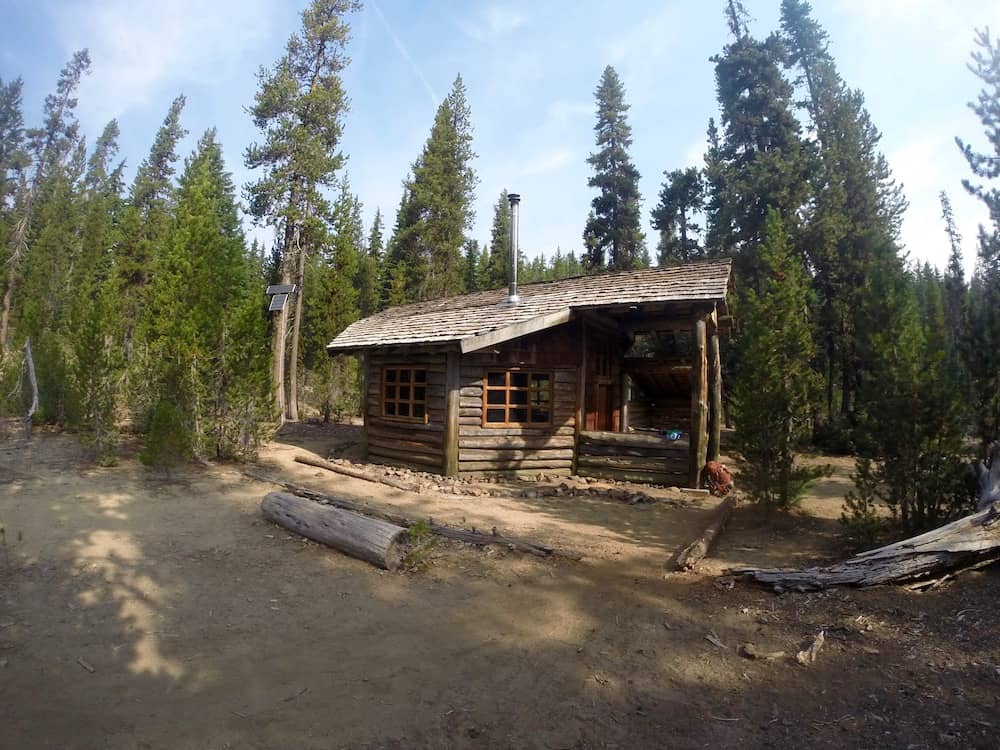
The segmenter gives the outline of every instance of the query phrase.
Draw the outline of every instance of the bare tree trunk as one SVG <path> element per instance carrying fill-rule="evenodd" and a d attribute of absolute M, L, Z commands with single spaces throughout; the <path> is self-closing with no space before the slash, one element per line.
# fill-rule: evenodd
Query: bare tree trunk
<path fill-rule="evenodd" d="M 279 426 L 284 423 L 286 414 L 285 377 L 286 336 L 288 319 L 288 308 L 287 303 L 277 314 L 274 319 L 273 342 L 273 356 L 272 371 L 275 393 L 275 405 L 278 415 L 278 422 Z M 291 245 L 292 229 L 290 221 L 286 221 L 284 244 L 282 248 L 281 275 L 281 284 L 291 284 L 291 276 L 289 265 L 288 249 Z"/>
<path fill-rule="evenodd" d="M 31 434 L 32 419 L 39 406 L 39 398 L 36 374 L 30 342 L 30 338 L 25 340 L 24 350 L 25 354 L 25 368 L 27 373 L 29 384 L 32 390 L 32 401 L 25 414 L 23 421 L 25 433 L 25 440 L 30 440 Z"/>
<path fill-rule="evenodd" d="M 294 245 L 296 249 L 296 275 L 295 312 L 292 324 L 292 337 L 290 357 L 289 390 L 288 397 L 287 418 L 291 421 L 299 421 L 298 404 L 298 356 L 301 324 L 304 274 L 305 268 L 305 249 L 301 246 L 300 232 L 296 229 Z"/>
<path fill-rule="evenodd" d="M 7 351 L 9 340 L 9 322 L 15 286 L 20 263 L 26 247 L 27 232 L 35 193 L 34 183 L 28 190 L 22 215 L 15 226 L 12 241 L 12 254 L 7 263 L 8 267 L 8 276 L 4 291 L 0 316 L 0 356 Z"/>

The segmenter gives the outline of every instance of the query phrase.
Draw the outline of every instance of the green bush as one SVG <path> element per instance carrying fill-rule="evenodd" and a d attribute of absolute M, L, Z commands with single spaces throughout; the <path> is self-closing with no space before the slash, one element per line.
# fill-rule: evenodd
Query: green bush
<path fill-rule="evenodd" d="M 153 468 L 168 470 L 191 456 L 190 433 L 185 423 L 181 411 L 171 403 L 161 399 L 154 408 L 144 449 L 140 455 L 142 463 Z"/>

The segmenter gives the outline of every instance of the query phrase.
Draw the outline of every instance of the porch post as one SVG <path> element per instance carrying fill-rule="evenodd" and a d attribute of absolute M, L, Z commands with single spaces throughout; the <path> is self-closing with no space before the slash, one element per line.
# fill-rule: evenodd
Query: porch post
<path fill-rule="evenodd" d="M 572 472 L 575 476 L 578 470 L 577 466 L 581 432 L 584 428 L 584 421 L 586 417 L 586 383 L 588 334 L 586 321 L 580 319 L 581 335 L 581 357 L 577 377 L 577 405 L 575 417 L 574 446 Z"/>
<path fill-rule="evenodd" d="M 622 393 L 621 391 L 620 426 L 620 432 L 625 433 L 629 432 L 629 410 L 628 406 L 631 392 L 631 378 L 623 369 L 621 373 Z"/>
<path fill-rule="evenodd" d="M 722 379 L 719 335 L 716 316 L 714 312 L 710 319 L 711 324 L 709 333 L 708 350 L 708 363 L 709 393 L 710 399 L 707 460 L 718 461 L 721 453 L 722 399 Z"/>
<path fill-rule="evenodd" d="M 700 488 L 703 469 L 706 461 L 708 436 L 707 431 L 707 423 L 708 401 L 706 323 L 705 317 L 701 316 L 694 321 L 692 332 L 691 409 L 691 422 L 689 450 L 689 483 L 692 488 Z"/>
<path fill-rule="evenodd" d="M 446 393 L 442 475 L 456 478 L 459 474 L 459 418 L 460 396 L 460 352 L 450 349 L 446 354 L 446 370 L 445 387 Z"/>
<path fill-rule="evenodd" d="M 364 461 L 368 461 L 368 432 L 370 401 L 372 397 L 370 393 L 373 381 L 369 351 L 365 350 L 360 356 L 360 364 L 362 372 L 362 396 L 361 400 L 362 414 L 362 427 L 361 456 Z M 381 383 L 379 383 L 377 388 L 381 388 Z"/>

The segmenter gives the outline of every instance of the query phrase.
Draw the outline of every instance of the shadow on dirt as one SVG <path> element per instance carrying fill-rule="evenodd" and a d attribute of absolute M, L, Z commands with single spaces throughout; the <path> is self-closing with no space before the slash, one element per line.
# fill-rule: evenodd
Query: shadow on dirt
<path fill-rule="evenodd" d="M 493 748 L 706 747 L 872 747 L 993 746 L 1000 677 L 994 610 L 1000 587 L 996 570 L 977 574 L 946 590 L 919 596 L 891 590 L 777 597 L 742 585 L 726 590 L 700 578 L 663 579 L 658 570 L 608 559 L 572 564 L 445 545 L 428 573 L 386 574 L 261 521 L 257 504 L 266 487 L 218 469 L 186 471 L 178 487 L 154 482 L 134 463 L 99 472 L 58 458 L 60 447 L 39 442 L 26 457 L 45 470 L 0 486 L 0 512 L 8 528 L 24 528 L 27 538 L 0 568 L 0 700 L 7 709 L 0 744 L 11 747 Z M 744 640 L 791 653 L 821 628 L 829 641 L 817 664 L 747 661 L 735 653 Z"/>

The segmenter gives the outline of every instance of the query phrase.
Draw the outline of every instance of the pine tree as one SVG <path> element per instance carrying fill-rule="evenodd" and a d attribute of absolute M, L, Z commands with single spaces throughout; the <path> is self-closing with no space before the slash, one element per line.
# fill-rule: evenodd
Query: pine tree
<path fill-rule="evenodd" d="M 629 107 L 625 102 L 625 91 L 621 80 L 612 66 L 606 66 L 595 94 L 597 105 L 595 131 L 598 150 L 587 158 L 595 173 L 588 181 L 588 186 L 598 189 L 599 193 L 592 201 L 592 211 L 588 218 L 584 231 L 588 269 L 628 270 L 639 266 L 645 250 L 645 240 L 640 228 L 639 213 L 641 200 L 638 185 L 640 175 L 627 152 L 632 143 L 631 128 L 626 120 Z"/>
<path fill-rule="evenodd" d="M 738 342 L 739 364 L 732 395 L 738 428 L 738 449 L 741 459 L 741 476 L 755 500 L 769 506 L 785 509 L 794 504 L 810 481 L 821 474 L 796 464 L 795 449 L 808 433 L 808 422 L 818 383 L 810 364 L 814 351 L 808 319 L 809 283 L 801 264 L 790 246 L 779 215 L 773 208 L 767 216 L 763 242 L 756 252 L 758 285 L 748 290 L 741 304 L 742 331 Z"/>
<path fill-rule="evenodd" d="M 264 170 L 261 178 L 246 187 L 251 214 L 258 223 L 275 227 L 279 233 L 281 282 L 297 284 L 302 291 L 307 257 L 318 249 L 305 243 L 306 236 L 318 238 L 321 234 L 307 225 L 323 216 L 326 206 L 321 190 L 333 184 L 345 160 L 339 148 L 348 101 L 340 76 L 348 62 L 345 52 L 350 30 L 342 17 L 361 8 L 357 0 L 314 0 L 302 13 L 302 30 L 289 38 L 285 53 L 273 68 L 260 70 L 258 91 L 250 111 L 255 125 L 264 135 L 264 142 L 252 144 L 244 154 L 247 168 Z M 285 400 L 285 331 L 290 317 L 289 304 L 274 319 L 273 375 L 276 405 L 283 418 L 298 420 L 298 391 L 297 372 L 304 291 L 294 296 L 294 309 L 291 313 L 292 339 L 290 346 L 287 406 Z"/>
<path fill-rule="evenodd" d="M 805 198 L 805 163 L 799 125 L 792 112 L 792 87 L 784 76 L 785 48 L 774 34 L 761 42 L 747 35 L 743 26 L 732 19 L 742 17 L 729 6 L 730 24 L 737 38 L 714 58 L 718 99 L 721 111 L 722 134 L 717 152 L 709 163 L 708 183 L 711 190 L 708 209 L 710 246 L 728 253 L 735 253 L 735 269 L 740 289 L 754 288 L 759 282 L 754 251 L 762 245 L 769 209 L 776 209 L 783 218 L 786 233 L 794 239 L 798 228 L 793 220 Z"/>
<path fill-rule="evenodd" d="M 911 273 L 902 268 L 901 262 L 894 257 L 871 267 L 861 312 L 880 319 L 869 335 L 859 340 L 860 354 L 871 376 L 863 380 L 858 395 L 858 475 L 871 481 L 862 483 L 847 507 L 848 515 L 863 516 L 877 501 L 884 501 L 907 533 L 934 527 L 970 509 L 970 498 L 963 476 L 962 442 L 965 429 L 963 396 L 950 371 L 940 279 L 931 268 Z"/>
<path fill-rule="evenodd" d="M 121 357 L 127 364 L 123 385 L 123 394 L 133 418 L 143 425 L 151 415 L 155 363 L 151 359 L 152 330 L 147 326 L 150 286 L 161 255 L 167 252 L 172 215 L 175 205 L 175 165 L 179 158 L 176 147 L 187 132 L 180 124 L 180 116 L 187 100 L 182 94 L 173 100 L 155 137 L 148 156 L 141 162 L 129 190 L 128 200 L 121 217 L 121 241 L 116 256 L 115 270 L 117 278 L 120 313 L 117 317 L 122 326 L 115 344 L 122 347 Z"/>
<path fill-rule="evenodd" d="M 700 212 L 704 205 L 704 185 L 699 169 L 693 167 L 683 170 L 676 170 L 664 173 L 666 179 L 662 186 L 659 203 L 652 212 L 652 227 L 660 233 L 661 240 L 658 249 L 657 264 L 662 266 L 678 262 L 685 262 L 703 257 L 703 252 L 697 236 L 701 234 L 701 228 L 694 220 L 694 215 Z"/>
<path fill-rule="evenodd" d="M 965 278 L 960 235 L 956 226 L 950 200 L 946 192 L 941 191 L 939 197 L 942 209 L 942 219 L 945 225 L 945 231 L 948 238 L 950 250 L 949 259 L 944 280 L 944 314 L 951 347 L 960 360 L 964 348 L 963 344 L 968 330 L 967 313 L 967 303 L 968 289 Z"/>
<path fill-rule="evenodd" d="M 494 215 L 484 277 L 481 281 L 484 289 L 496 289 L 508 286 L 510 279 L 511 251 L 510 222 L 510 208 L 507 189 L 503 189 L 500 194 L 494 209 Z"/>
<path fill-rule="evenodd" d="M 977 31 L 976 44 L 978 48 L 972 55 L 971 70 L 982 82 L 983 86 L 976 101 L 969 106 L 981 121 L 991 152 L 978 152 L 961 139 L 955 138 L 978 184 L 972 180 L 963 180 L 965 189 L 983 201 L 989 211 L 990 225 L 980 227 L 976 268 L 970 291 L 969 330 L 974 333 L 969 348 L 969 370 L 977 431 L 984 442 L 1000 439 L 1000 185 L 996 184 L 1000 177 L 1000 42 L 991 38 L 988 30 Z"/>
<path fill-rule="evenodd" d="M 121 328 L 118 286 L 114 270 L 115 250 L 120 244 L 124 160 L 114 165 L 118 149 L 119 127 L 113 119 L 101 134 L 89 159 L 84 182 L 80 252 L 74 263 L 70 284 L 71 294 L 68 332 L 72 379 L 74 412 L 70 415 L 73 422 L 84 430 L 94 449 L 98 463 L 111 464 L 117 460 L 117 426 L 118 378 L 124 367 L 121 348 L 115 338 Z"/>
<path fill-rule="evenodd" d="M 44 109 L 45 117 L 43 127 L 26 131 L 27 151 L 34 167 L 31 178 L 22 183 L 17 200 L 17 214 L 11 240 L 10 250 L 6 259 L 7 270 L 0 309 L 0 357 L 8 350 L 10 335 L 11 311 L 21 263 L 27 253 L 29 236 L 31 231 L 35 199 L 44 179 L 70 156 L 78 142 L 78 124 L 73 113 L 77 104 L 75 94 L 83 76 L 89 72 L 90 60 L 87 50 L 77 51 L 60 73 L 55 93 L 46 97 Z M 7 99 L 13 95 L 9 91 Z"/>
<path fill-rule="evenodd" d="M 402 294 L 405 301 L 425 300 L 457 294 L 463 289 L 463 250 L 474 216 L 472 207 L 477 178 L 471 164 L 476 154 L 472 150 L 471 115 L 462 78 L 457 76 L 451 91 L 437 110 L 430 135 L 412 169 L 411 176 L 404 184 L 404 192 L 390 245 L 389 262 L 395 280 L 404 279 Z"/>
<path fill-rule="evenodd" d="M 214 129 L 204 133 L 195 152 L 188 158 L 177 188 L 175 211 L 163 253 L 158 256 L 150 287 L 149 321 L 155 366 L 153 415 L 144 456 L 149 464 L 166 466 L 185 455 L 226 458 L 252 454 L 260 434 L 260 424 L 268 418 L 269 388 L 266 359 L 259 344 L 264 338 L 264 320 L 260 297 L 260 280 L 244 244 L 231 176 L 227 173 Z"/>
<path fill-rule="evenodd" d="M 367 251 L 359 260 L 357 281 L 356 286 L 358 290 L 358 306 L 360 317 L 368 317 L 381 309 L 381 298 L 384 250 L 382 237 L 383 229 L 381 212 L 377 208 L 369 237 Z"/>
<path fill-rule="evenodd" d="M 326 422 L 335 414 L 358 413 L 360 406 L 360 384 L 357 358 L 340 356 L 332 359 L 326 354 L 326 344 L 359 317 L 359 291 L 354 282 L 359 266 L 365 259 L 360 199 L 351 193 L 348 179 L 344 177 L 339 184 L 338 194 L 333 206 L 330 222 L 319 253 L 310 257 L 305 274 L 302 362 L 312 383 L 318 406 Z"/>
<path fill-rule="evenodd" d="M 801 0 L 783 0 L 781 23 L 784 43 L 788 52 L 787 65 L 799 72 L 796 83 L 804 89 L 805 99 L 799 104 L 808 115 L 814 137 L 809 154 L 810 194 L 799 235 L 813 269 L 817 304 L 817 332 L 826 387 L 826 429 L 837 435 L 852 419 L 854 394 L 859 390 L 862 375 L 857 338 L 867 330 L 867 321 L 856 317 L 865 280 L 872 266 L 898 253 L 898 229 L 905 203 L 883 156 L 878 152 L 880 134 L 871 121 L 860 92 L 849 89 L 840 76 L 828 48 L 827 34 L 811 16 L 810 4 Z M 834 402 L 838 387 L 840 392 L 839 410 Z"/>
<path fill-rule="evenodd" d="M 13 209 L 18 187 L 23 174 L 30 165 L 30 158 L 25 148 L 25 135 L 22 98 L 23 82 L 19 77 L 5 84 L 0 77 L 0 229 L 4 230 L 1 237 L 8 238 L 10 228 L 10 213 Z M 0 243 L 0 259 L 5 258 L 8 251 L 7 242 Z"/>
<path fill-rule="evenodd" d="M 466 240 L 464 258 L 464 284 L 466 292 L 475 292 L 481 289 L 480 271 L 481 255 L 478 241 L 474 239 Z"/>

